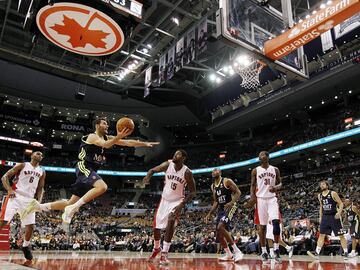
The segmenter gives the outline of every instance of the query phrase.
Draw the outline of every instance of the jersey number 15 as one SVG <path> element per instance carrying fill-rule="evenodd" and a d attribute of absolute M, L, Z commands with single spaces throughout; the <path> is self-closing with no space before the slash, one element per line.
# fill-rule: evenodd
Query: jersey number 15
<path fill-rule="evenodd" d="M 175 183 L 171 183 L 171 188 L 172 190 L 176 190 L 177 186 L 177 184 Z"/>

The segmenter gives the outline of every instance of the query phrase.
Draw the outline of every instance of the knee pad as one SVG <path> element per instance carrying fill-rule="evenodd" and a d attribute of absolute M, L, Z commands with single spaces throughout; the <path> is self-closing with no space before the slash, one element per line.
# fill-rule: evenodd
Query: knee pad
<path fill-rule="evenodd" d="M 276 220 L 272 220 L 273 228 L 273 234 L 276 235 L 280 235 L 280 223 L 278 219 L 274 219 Z"/>

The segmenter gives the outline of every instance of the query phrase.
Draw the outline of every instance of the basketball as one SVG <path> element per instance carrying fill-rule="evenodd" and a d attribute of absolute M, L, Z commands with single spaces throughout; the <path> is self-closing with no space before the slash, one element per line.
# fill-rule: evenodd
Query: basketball
<path fill-rule="evenodd" d="M 133 131 L 135 126 L 133 120 L 127 117 L 122 117 L 124 118 L 120 118 L 117 122 L 116 126 L 117 132 L 121 132 L 124 128 L 127 128 L 131 130 L 132 131 Z"/>

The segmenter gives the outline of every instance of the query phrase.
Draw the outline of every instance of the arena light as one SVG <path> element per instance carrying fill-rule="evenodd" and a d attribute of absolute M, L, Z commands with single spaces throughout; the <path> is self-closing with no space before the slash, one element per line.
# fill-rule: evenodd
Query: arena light
<path fill-rule="evenodd" d="M 226 154 L 222 153 L 223 154 L 219 154 L 219 158 L 221 159 L 225 159 L 226 158 Z"/>
<path fill-rule="evenodd" d="M 171 18 L 172 22 L 173 22 L 177 25 L 179 26 L 180 23 L 178 18 L 174 17 Z"/>
<path fill-rule="evenodd" d="M 360 119 L 354 121 L 354 125 L 356 126 L 360 125 Z"/>
<path fill-rule="evenodd" d="M 25 155 L 31 155 L 33 152 L 33 150 L 29 149 L 25 149 L 24 152 Z"/>
<path fill-rule="evenodd" d="M 283 140 L 279 140 L 278 142 L 277 140 L 277 144 L 278 146 L 283 144 Z"/>
<path fill-rule="evenodd" d="M 26 140 L 24 140 L 13 138 L 2 136 L 0 136 L 0 140 L 12 142 L 17 143 L 26 144 L 30 144 L 30 142 Z"/>
<path fill-rule="evenodd" d="M 352 123 L 353 122 L 353 118 L 352 117 L 344 119 L 344 123 L 349 124 L 347 123 Z"/>
<path fill-rule="evenodd" d="M 44 145 L 42 143 L 38 142 L 30 142 L 31 147 L 32 146 L 39 147 L 44 147 Z"/>
<path fill-rule="evenodd" d="M 320 9 L 325 9 L 326 6 L 323 2 L 320 6 Z"/>
<path fill-rule="evenodd" d="M 210 74 L 209 78 L 211 82 L 212 81 L 215 81 L 216 79 L 216 75 L 214 74 Z"/>
<path fill-rule="evenodd" d="M 251 63 L 249 57 L 246 55 L 241 55 L 237 57 L 236 60 L 238 63 L 239 64 L 242 66 L 246 67 L 250 65 Z"/>

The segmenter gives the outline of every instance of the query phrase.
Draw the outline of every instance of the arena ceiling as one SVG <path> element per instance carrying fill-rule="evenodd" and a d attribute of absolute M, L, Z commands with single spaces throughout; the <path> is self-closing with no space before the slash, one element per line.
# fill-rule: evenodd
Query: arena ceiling
<path fill-rule="evenodd" d="M 5 63 L 14 63 L 31 69 L 23 69 L 12 77 L 15 81 L 20 76 L 31 78 L 37 89 L 36 96 L 40 90 L 44 94 L 48 88 L 40 85 L 53 86 L 59 81 L 54 77 L 60 77 L 70 80 L 73 84 L 68 84 L 67 95 L 80 87 L 105 91 L 123 98 L 130 98 L 121 104 L 127 104 L 131 107 L 132 102 L 151 105 L 155 108 L 162 107 L 170 107 L 175 108 L 185 105 L 188 109 L 182 112 L 194 121 L 208 114 L 203 106 L 199 106 L 199 101 L 205 96 L 221 86 L 209 82 L 207 76 L 223 65 L 236 53 L 235 49 L 211 37 L 211 33 L 215 32 L 215 13 L 218 8 L 218 0 L 164 0 L 142 1 L 144 7 L 142 20 L 116 13 L 106 7 L 99 1 L 86 1 L 78 0 L 73 2 L 90 5 L 104 12 L 114 19 L 123 29 L 125 36 L 124 44 L 120 50 L 109 56 L 95 57 L 76 54 L 63 49 L 48 41 L 37 28 L 35 19 L 38 10 L 49 3 L 45 0 L 34 0 L 29 18 L 17 11 L 18 7 L 18 0 L 0 0 L 0 58 L 4 60 L 2 67 L 4 74 L 13 73 L 14 68 Z M 177 39 L 206 16 L 208 20 L 208 48 L 196 60 L 185 66 L 175 75 L 173 79 L 160 86 L 151 89 L 151 95 L 144 100 L 144 80 L 146 67 L 154 66 L 153 73 L 157 73 L 159 57 L 176 43 Z M 319 0 L 295 0 L 293 12 L 299 16 L 319 4 Z M 114 75 L 129 65 L 135 59 L 141 60 L 138 69 L 121 81 Z M 281 0 L 272 0 L 268 1 L 259 1 L 281 10 Z M 12 83 L 13 90 L 19 87 L 19 92 L 24 91 L 23 86 Z M 98 99 L 98 105 L 105 106 L 105 100 Z M 173 18 L 179 19 L 179 26 L 173 22 Z M 37 76 L 41 77 L 43 81 L 35 80 Z M 4 85 L 4 81 L 0 76 L 0 84 Z M 57 103 L 61 103 L 61 99 L 57 99 Z M 49 75 L 44 78 L 44 73 Z"/>

